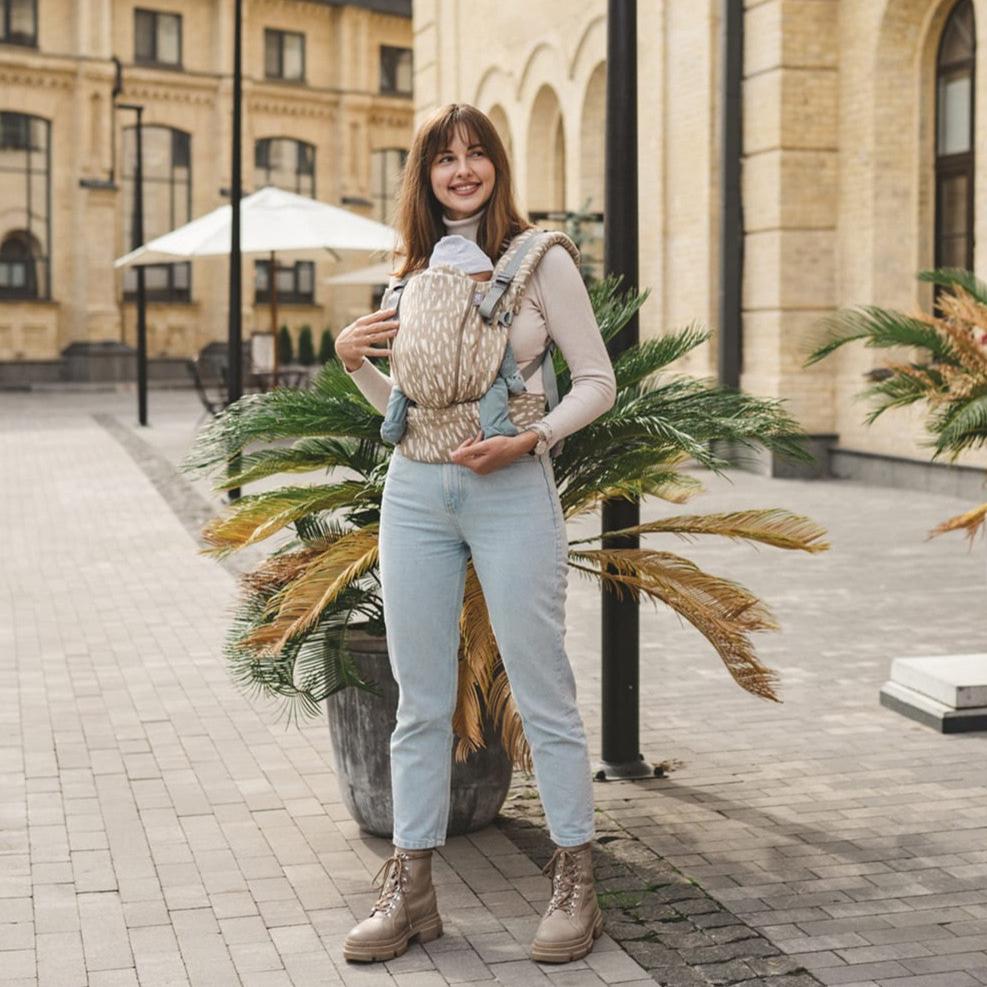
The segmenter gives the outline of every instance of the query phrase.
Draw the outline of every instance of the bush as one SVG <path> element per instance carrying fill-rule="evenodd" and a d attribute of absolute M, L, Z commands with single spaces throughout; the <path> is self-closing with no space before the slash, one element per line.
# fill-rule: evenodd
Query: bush
<path fill-rule="evenodd" d="M 334 341 L 330 330 L 327 328 L 322 331 L 320 342 L 318 357 L 318 363 L 323 365 L 331 360 L 335 359 Z"/>
<path fill-rule="evenodd" d="M 304 366 L 311 366 L 315 364 L 316 358 L 311 327 L 306 324 L 301 327 L 299 335 L 298 352 L 298 362 Z"/>
<path fill-rule="evenodd" d="M 294 360 L 293 342 L 287 325 L 282 325 L 279 331 L 277 344 L 278 348 L 278 361 L 279 365 L 291 364 Z"/>

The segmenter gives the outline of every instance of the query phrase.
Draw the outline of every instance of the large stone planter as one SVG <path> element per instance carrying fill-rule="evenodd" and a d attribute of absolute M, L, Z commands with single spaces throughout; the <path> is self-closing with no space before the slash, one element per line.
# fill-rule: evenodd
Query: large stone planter
<path fill-rule="evenodd" d="M 393 834 L 389 742 L 396 720 L 398 688 L 391 671 L 385 638 L 370 635 L 355 627 L 348 632 L 348 646 L 362 677 L 377 684 L 380 694 L 375 695 L 354 687 L 344 689 L 327 699 L 327 712 L 336 770 L 343 801 L 362 830 L 389 839 Z M 464 763 L 452 762 L 451 804 L 447 835 L 453 836 L 481 829 L 493 821 L 504 802 L 511 782 L 512 766 L 509 757 L 488 725 L 486 732 L 487 747 L 472 754 Z"/>

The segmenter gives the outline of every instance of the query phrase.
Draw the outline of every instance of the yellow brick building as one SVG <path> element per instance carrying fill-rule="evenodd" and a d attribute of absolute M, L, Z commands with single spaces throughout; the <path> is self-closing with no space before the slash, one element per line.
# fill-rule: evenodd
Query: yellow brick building
<path fill-rule="evenodd" d="M 855 399 L 880 354 L 850 348 L 809 371 L 801 365 L 818 336 L 817 319 L 841 306 L 866 303 L 928 309 L 932 301 L 913 275 L 941 261 L 987 269 L 987 163 L 987 86 L 987 71 L 976 71 L 976 40 L 987 36 L 986 0 L 729 0 L 744 3 L 742 387 L 760 395 L 782 397 L 811 434 L 836 437 L 831 463 L 836 472 L 955 489 L 971 487 L 974 473 L 916 471 L 927 456 L 918 415 L 890 414 L 873 427 L 864 427 L 865 406 Z M 491 114 L 512 149 L 519 194 L 529 210 L 602 208 L 606 29 L 604 0 L 470 0 L 414 0 L 415 100 L 418 117 L 448 100 L 470 101 Z M 654 292 L 642 315 L 643 335 L 697 320 L 717 329 L 718 286 L 722 0 L 638 0 L 638 44 L 641 282 Z M 716 348 L 708 347 L 686 366 L 691 372 L 716 373 Z M 982 455 L 963 462 L 987 465 Z"/>
<path fill-rule="evenodd" d="M 26 379 L 58 379 L 60 354 L 71 344 L 134 340 L 134 305 L 128 300 L 132 276 L 113 271 L 112 261 L 130 248 L 135 150 L 134 113 L 113 108 L 116 101 L 143 105 L 146 240 L 229 201 L 234 0 L 0 0 L 0 368 Z M 412 134 L 411 0 L 243 0 L 243 177 L 245 193 L 271 183 L 387 221 L 394 182 Z M 227 263 L 223 259 L 150 268 L 147 277 L 150 357 L 188 357 L 226 333 Z M 279 273 L 281 323 L 311 325 L 317 341 L 322 328 L 343 324 L 355 306 L 365 310 L 369 289 L 331 289 L 323 279 L 338 269 L 329 260 L 287 262 Z M 267 265 L 244 259 L 244 334 L 267 330 Z"/>

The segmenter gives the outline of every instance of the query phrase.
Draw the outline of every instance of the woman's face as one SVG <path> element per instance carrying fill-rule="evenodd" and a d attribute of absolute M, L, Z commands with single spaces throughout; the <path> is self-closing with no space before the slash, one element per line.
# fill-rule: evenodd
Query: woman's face
<path fill-rule="evenodd" d="M 483 146 L 478 143 L 467 143 L 472 138 L 457 131 L 454 135 L 449 147 L 442 150 L 433 159 L 430 169 L 431 187 L 449 219 L 462 219 L 474 214 L 484 206 L 493 192 L 496 176 L 494 167 Z"/>

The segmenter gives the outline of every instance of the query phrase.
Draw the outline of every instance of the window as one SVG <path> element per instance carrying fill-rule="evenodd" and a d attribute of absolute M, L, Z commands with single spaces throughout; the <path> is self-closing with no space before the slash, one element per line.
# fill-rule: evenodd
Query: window
<path fill-rule="evenodd" d="M 305 76 L 305 39 L 303 34 L 270 29 L 265 29 L 265 78 L 296 81 L 303 80 Z"/>
<path fill-rule="evenodd" d="M 974 118 L 975 28 L 972 0 L 960 0 L 952 10 L 944 27 L 938 50 L 936 91 L 935 228 L 935 265 L 972 270 L 974 251 Z"/>
<path fill-rule="evenodd" d="M 50 124 L 42 118 L 13 112 L 0 112 L 0 298 L 49 298 L 51 288 L 49 254 L 51 238 L 50 211 Z"/>
<path fill-rule="evenodd" d="M 277 264 L 275 285 L 278 302 L 301 304 L 313 304 L 315 273 L 313 261 L 299 261 L 290 265 Z M 270 283 L 271 266 L 270 261 L 255 261 L 255 303 L 271 302 Z"/>
<path fill-rule="evenodd" d="M 259 188 L 268 185 L 311 197 L 315 196 L 315 146 L 304 142 L 289 138 L 265 138 L 257 141 L 255 145 L 255 186 Z"/>
<path fill-rule="evenodd" d="M 35 47 L 37 46 L 37 9 L 36 0 L 0 0 L 0 42 Z"/>
<path fill-rule="evenodd" d="M 161 235 L 189 221 L 191 217 L 191 179 L 190 134 L 164 126 L 144 126 L 142 130 L 144 205 L 143 229 L 145 241 Z M 188 301 L 191 296 L 191 272 L 189 262 L 145 266 L 145 287 L 147 300 L 172 301 Z M 122 171 L 125 245 L 128 249 L 134 245 L 133 226 L 135 201 L 136 127 L 131 126 L 124 130 L 123 167 Z M 124 299 L 132 299 L 136 292 L 136 270 L 128 267 L 124 274 Z"/>
<path fill-rule="evenodd" d="M 163 66 L 181 66 L 181 15 L 141 9 L 135 9 L 135 62 Z"/>
<path fill-rule="evenodd" d="M 380 93 L 408 96 L 412 95 L 412 49 L 385 46 L 380 47 Z"/>
<path fill-rule="evenodd" d="M 389 224 L 392 220 L 392 216 L 396 193 L 401 181 L 401 175 L 408 151 L 401 149 L 384 149 L 371 152 L 371 196 L 374 206 L 374 218 L 381 222 Z"/>

